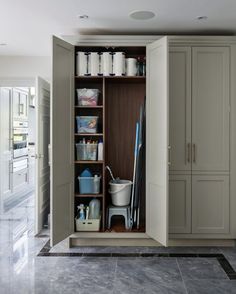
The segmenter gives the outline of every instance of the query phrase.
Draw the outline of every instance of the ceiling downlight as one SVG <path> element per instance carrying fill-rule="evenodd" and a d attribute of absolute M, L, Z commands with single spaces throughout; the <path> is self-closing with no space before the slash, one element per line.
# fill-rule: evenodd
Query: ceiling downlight
<path fill-rule="evenodd" d="M 130 18 L 137 20 L 147 20 L 151 19 L 155 17 L 155 13 L 151 11 L 147 11 L 138 10 L 131 12 L 129 15 Z"/>

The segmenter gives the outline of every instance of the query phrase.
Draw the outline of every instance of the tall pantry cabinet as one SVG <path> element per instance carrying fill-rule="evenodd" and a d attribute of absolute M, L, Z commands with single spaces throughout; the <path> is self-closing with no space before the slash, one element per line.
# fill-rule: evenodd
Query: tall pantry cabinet
<path fill-rule="evenodd" d="M 206 46 L 202 47 L 190 46 L 186 47 L 172 47 L 170 51 L 170 136 L 171 154 L 170 179 L 170 221 L 170 233 L 229 233 L 229 220 L 230 216 L 229 209 L 229 180 L 230 120 L 229 78 L 230 70 L 230 59 L 229 48 L 221 46 L 213 47 Z"/>
<path fill-rule="evenodd" d="M 52 246 L 70 235 L 71 240 L 88 237 L 101 238 L 151 238 L 166 246 L 169 239 L 236 239 L 236 218 L 233 211 L 236 206 L 235 192 L 236 186 L 232 180 L 236 175 L 236 151 L 233 147 L 236 143 L 236 133 L 234 129 L 236 122 L 236 87 L 232 81 L 236 74 L 236 43 L 234 37 L 202 37 L 114 36 L 81 36 L 78 41 L 75 37 L 70 40 L 71 44 L 57 38 L 53 37 L 53 63 L 52 86 L 51 125 L 51 242 Z M 142 48 L 146 51 L 147 67 L 146 84 L 143 79 L 102 78 L 105 99 L 117 99 L 113 105 L 117 105 L 119 98 L 117 90 L 125 95 L 137 85 L 146 86 L 146 178 L 143 196 L 146 205 L 144 231 L 140 232 L 112 233 L 102 230 L 98 233 L 75 233 L 74 219 L 75 215 L 75 170 L 74 145 L 75 141 L 74 130 L 75 119 L 74 115 L 75 87 L 75 50 L 78 46 L 91 48 L 96 47 L 110 47 L 133 52 Z M 106 164 L 112 161 L 108 143 L 105 149 Z M 103 211 L 103 220 L 106 219 L 106 203 L 109 196 L 104 196 Z M 106 130 L 106 141 L 110 135 Z M 136 95 L 133 91 L 132 99 Z M 123 153 L 117 154 L 113 156 L 119 156 Z"/>

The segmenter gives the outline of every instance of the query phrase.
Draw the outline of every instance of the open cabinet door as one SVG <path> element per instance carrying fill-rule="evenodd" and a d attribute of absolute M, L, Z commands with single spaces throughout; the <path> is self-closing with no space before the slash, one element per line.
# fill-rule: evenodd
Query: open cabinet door
<path fill-rule="evenodd" d="M 73 208 L 73 201 L 74 181 L 73 177 L 74 145 L 73 141 L 74 131 L 73 111 L 74 99 L 74 46 L 60 39 L 53 37 L 52 68 L 52 88 L 51 111 L 51 194 L 50 211 L 51 217 L 51 227 L 50 232 L 51 246 L 53 246 L 70 235 L 73 231 L 73 217 L 74 213 Z"/>
<path fill-rule="evenodd" d="M 50 196 L 50 172 L 49 161 L 48 146 L 50 142 L 50 84 L 46 81 L 39 77 L 36 77 L 36 102 L 35 106 L 36 114 L 36 136 L 35 153 L 36 175 L 36 213 L 35 230 L 35 234 L 38 234 L 43 228 L 43 223 L 47 216 L 49 212 Z"/>
<path fill-rule="evenodd" d="M 168 65 L 168 37 L 164 37 L 147 46 L 147 97 L 146 101 L 147 105 L 146 138 L 146 231 L 149 236 L 165 246 L 168 246 L 168 144 L 169 134 L 168 130 L 169 126 L 168 119 Z"/>

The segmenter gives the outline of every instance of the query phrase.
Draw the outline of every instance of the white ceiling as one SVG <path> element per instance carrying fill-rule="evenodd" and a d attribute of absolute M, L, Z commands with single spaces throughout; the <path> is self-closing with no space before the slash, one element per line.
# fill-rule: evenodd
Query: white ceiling
<path fill-rule="evenodd" d="M 179 34 L 177 33 L 186 34 L 236 34 L 236 0 L 117 0 L 41 0 L 37 1 L 29 0 L 0 0 L 0 43 L 7 43 L 7 46 L 0 46 L 0 55 L 34 55 L 43 56 L 50 55 L 51 45 L 51 35 L 97 34 Z M 132 20 L 127 16 L 133 10 L 152 10 L 157 15 L 154 19 L 143 21 Z M 208 15 L 208 20 L 200 21 L 196 20 L 197 16 Z M 80 14 L 85 14 L 90 17 L 85 20 L 81 20 L 76 16 Z"/>

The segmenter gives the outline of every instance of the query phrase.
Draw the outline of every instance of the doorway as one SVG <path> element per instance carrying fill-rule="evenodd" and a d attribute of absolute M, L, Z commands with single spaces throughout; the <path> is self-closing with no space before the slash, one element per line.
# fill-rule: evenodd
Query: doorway
<path fill-rule="evenodd" d="M 0 176 L 0 221 L 2 225 L 4 222 L 15 222 L 19 228 L 20 233 L 27 233 L 34 236 L 39 234 L 48 227 L 48 218 L 50 206 L 50 170 L 49 163 L 48 148 L 50 137 L 50 87 L 48 83 L 37 77 L 34 81 L 8 81 L 7 83 L 1 82 L 0 87 L 0 129 L 1 133 L 0 146 L 0 158 L 1 162 L 0 167 L 1 171 Z"/>

